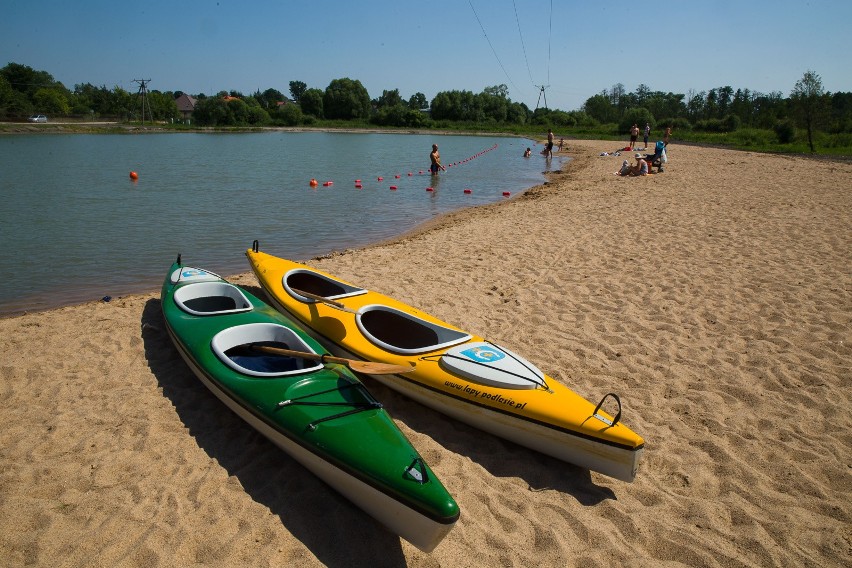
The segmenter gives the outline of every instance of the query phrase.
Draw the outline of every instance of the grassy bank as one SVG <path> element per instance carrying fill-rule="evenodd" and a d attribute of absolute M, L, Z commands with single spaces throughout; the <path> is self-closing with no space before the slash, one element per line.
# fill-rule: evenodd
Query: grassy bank
<path fill-rule="evenodd" d="M 377 126 L 367 121 L 337 121 L 317 120 L 307 126 L 292 127 L 276 126 L 204 127 L 183 124 L 115 122 L 79 122 L 58 120 L 44 124 L 18 123 L 0 123 L 0 134 L 29 133 L 122 133 L 126 134 L 150 132 L 258 132 L 274 129 L 299 130 L 362 130 L 407 133 L 426 132 L 466 134 L 507 134 L 539 139 L 546 137 L 547 125 L 515 125 L 442 121 L 433 121 L 421 128 Z M 731 132 L 706 132 L 690 130 L 674 130 L 671 142 L 703 145 L 757 152 L 811 155 L 805 131 L 797 130 L 790 143 L 781 143 L 773 130 L 765 129 L 741 128 Z M 553 127 L 556 138 L 595 140 L 630 141 L 627 133 L 619 133 L 616 125 L 599 125 L 594 127 Z M 819 132 L 815 134 L 815 154 L 823 157 L 852 158 L 852 133 L 831 134 Z M 652 131 L 650 143 L 662 138 L 662 128 Z"/>

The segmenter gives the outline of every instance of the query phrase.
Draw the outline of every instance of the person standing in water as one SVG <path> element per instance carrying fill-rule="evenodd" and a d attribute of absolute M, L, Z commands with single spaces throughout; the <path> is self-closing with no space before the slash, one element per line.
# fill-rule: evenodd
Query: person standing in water
<path fill-rule="evenodd" d="M 445 171 L 447 170 L 441 165 L 440 160 L 440 156 L 437 144 L 432 144 L 432 150 L 430 156 L 431 163 L 430 168 L 432 175 L 437 175 L 439 169 Z"/>

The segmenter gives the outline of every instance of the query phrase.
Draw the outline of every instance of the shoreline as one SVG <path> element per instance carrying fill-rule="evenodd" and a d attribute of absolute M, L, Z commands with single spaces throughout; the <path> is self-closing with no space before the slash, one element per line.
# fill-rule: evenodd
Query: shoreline
<path fill-rule="evenodd" d="M 671 144 L 666 172 L 643 178 L 614 177 L 623 157 L 598 156 L 612 141 L 570 141 L 566 168 L 514 199 L 452 213 L 392 241 L 311 259 L 307 264 L 350 282 L 392 296 L 442 320 L 506 346 L 590 401 L 612 391 L 622 398 L 624 423 L 646 439 L 646 448 L 636 481 L 628 484 L 569 465 L 486 434 L 431 411 L 368 378 L 364 381 L 460 505 L 459 523 L 431 554 L 422 553 L 375 523 L 229 411 L 193 375 L 172 344 L 163 324 L 158 291 L 0 319 L 0 386 L 7 402 L 0 409 L 0 552 L 9 565 L 126 566 L 241 565 L 534 566 L 845 566 L 852 548 L 852 425 L 849 371 L 852 361 L 852 165 Z M 228 278 L 264 298 L 250 271 Z"/>
<path fill-rule="evenodd" d="M 541 172 L 546 181 L 538 186 L 532 186 L 493 203 L 469 206 L 464 208 L 439 214 L 420 223 L 400 234 L 358 247 L 345 248 L 340 250 L 332 250 L 309 258 L 299 259 L 293 259 L 303 262 L 335 256 L 349 252 L 389 244 L 427 230 L 434 226 L 444 223 L 444 217 L 462 215 L 469 211 L 485 207 L 497 206 L 521 197 L 527 192 L 547 183 L 550 176 L 557 172 L 546 172 Z M 31 299 L 45 305 L 43 308 L 4 308 L 0 313 L 0 319 L 18 316 L 33 313 L 41 313 L 60 308 L 82 305 L 103 300 L 97 297 L 66 299 L 58 299 L 53 293 Z M 159 290 L 160 284 L 155 277 L 150 283 L 139 283 L 110 294 L 111 301 L 130 296 L 151 293 Z M 574 160 L 564 152 L 560 159 L 569 164 Z M 244 271 L 236 271 L 224 277 L 235 276 L 245 273 Z M 360 131 L 351 131 L 356 134 Z"/>

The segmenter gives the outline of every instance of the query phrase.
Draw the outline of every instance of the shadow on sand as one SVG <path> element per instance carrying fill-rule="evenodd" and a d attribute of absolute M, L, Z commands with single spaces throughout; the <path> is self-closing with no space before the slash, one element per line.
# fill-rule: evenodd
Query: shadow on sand
<path fill-rule="evenodd" d="M 147 301 L 142 315 L 141 326 L 146 359 L 164 394 L 172 403 L 180 418 L 201 448 L 239 482 L 249 496 L 279 517 L 283 525 L 326 566 L 406 566 L 400 539 L 339 494 L 225 407 L 197 378 L 183 360 L 168 336 L 159 299 Z"/>
<path fill-rule="evenodd" d="M 496 477 L 519 477 L 526 482 L 530 491 L 554 490 L 571 495 L 583 506 L 594 506 L 605 500 L 618 498 L 609 487 L 598 486 L 593 482 L 589 471 L 523 447 L 453 419 L 407 398 L 369 377 L 361 376 L 363 382 L 394 419 L 407 425 L 414 430 L 428 435 L 444 448 L 468 457 Z M 268 304 L 273 303 L 261 287 L 242 284 L 242 287 Z M 462 520 L 465 513 L 461 510 Z M 429 464 L 434 468 L 436 464 Z"/>

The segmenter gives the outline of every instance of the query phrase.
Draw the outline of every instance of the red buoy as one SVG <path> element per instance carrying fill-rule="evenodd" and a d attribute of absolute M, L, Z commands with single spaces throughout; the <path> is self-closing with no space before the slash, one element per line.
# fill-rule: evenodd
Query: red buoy
<path fill-rule="evenodd" d="M 433 192 L 434 190 L 434 188 L 432 187 L 427 187 L 426 190 L 428 192 Z"/>
<path fill-rule="evenodd" d="M 332 181 L 328 181 L 323 183 L 323 186 L 328 187 L 332 185 L 333 185 L 333 183 Z"/>
<path fill-rule="evenodd" d="M 138 175 L 137 172 L 133 171 L 130 171 L 129 174 L 130 179 L 135 181 L 136 180 L 138 179 Z"/>
<path fill-rule="evenodd" d="M 383 176 L 382 178 L 381 176 L 377 178 L 377 181 L 383 181 Z"/>
<path fill-rule="evenodd" d="M 462 191 L 466 194 L 471 194 L 472 192 L 472 190 L 468 188 L 466 188 Z"/>
<path fill-rule="evenodd" d="M 510 192 L 506 191 L 503 191 L 502 194 L 505 197 L 507 197 L 511 195 Z"/>
<path fill-rule="evenodd" d="M 398 189 L 397 186 L 393 185 L 388 189 L 392 190 L 396 190 Z"/>

